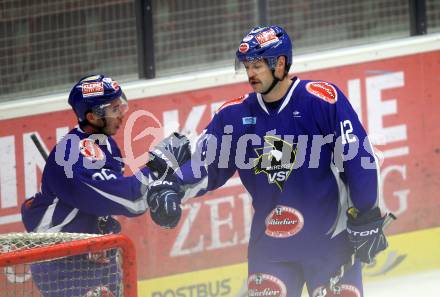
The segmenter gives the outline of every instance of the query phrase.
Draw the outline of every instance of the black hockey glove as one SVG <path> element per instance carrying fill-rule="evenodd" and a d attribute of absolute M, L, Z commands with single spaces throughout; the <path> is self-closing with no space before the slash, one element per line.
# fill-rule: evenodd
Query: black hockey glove
<path fill-rule="evenodd" d="M 157 172 L 159 177 L 167 177 L 173 174 L 176 169 L 191 158 L 190 142 L 186 136 L 175 132 L 164 139 L 154 147 L 152 151 L 149 152 L 149 160 L 146 165 L 153 171 Z"/>
<path fill-rule="evenodd" d="M 101 234 L 115 234 L 120 233 L 121 229 L 121 225 L 120 224 L 116 219 L 111 216 L 102 216 L 98 218 L 98 229 Z"/>
<path fill-rule="evenodd" d="M 182 195 L 180 192 L 180 186 L 176 182 L 163 180 L 164 181 L 158 180 L 150 184 L 147 195 L 147 201 L 150 208 L 150 214 L 153 221 L 160 226 L 166 228 L 174 228 L 178 223 L 180 219 L 182 210 L 180 206 Z"/>
<path fill-rule="evenodd" d="M 348 218 L 347 225 L 348 237 L 354 248 L 356 257 L 363 262 L 368 264 L 372 263 L 375 256 L 381 251 L 387 248 L 388 244 L 383 231 L 385 217 L 381 216 L 380 208 L 376 207 L 362 214 L 358 214 L 354 208 L 350 208 L 347 213 Z"/>

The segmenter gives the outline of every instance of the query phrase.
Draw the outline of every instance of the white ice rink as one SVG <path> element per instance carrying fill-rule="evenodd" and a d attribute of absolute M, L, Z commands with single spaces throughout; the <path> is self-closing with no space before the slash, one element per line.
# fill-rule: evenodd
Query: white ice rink
<path fill-rule="evenodd" d="M 440 297 L 440 270 L 431 271 L 392 278 L 382 281 L 370 281 L 365 284 L 365 297 Z"/>

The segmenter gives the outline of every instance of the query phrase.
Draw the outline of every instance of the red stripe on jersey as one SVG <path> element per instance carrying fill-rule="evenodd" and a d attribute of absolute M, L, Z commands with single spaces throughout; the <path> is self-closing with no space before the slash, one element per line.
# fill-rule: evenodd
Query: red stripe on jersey
<path fill-rule="evenodd" d="M 248 94 L 241 96 L 237 98 L 230 100 L 226 102 L 221 106 L 217 109 L 216 113 L 220 112 L 223 109 L 229 106 L 235 105 L 237 104 L 241 104 L 248 96 Z"/>

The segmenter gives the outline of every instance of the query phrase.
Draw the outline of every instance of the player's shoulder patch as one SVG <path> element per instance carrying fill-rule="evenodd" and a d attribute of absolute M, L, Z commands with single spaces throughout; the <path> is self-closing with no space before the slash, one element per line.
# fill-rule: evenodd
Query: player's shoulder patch
<path fill-rule="evenodd" d="M 337 102 L 338 96 L 336 88 L 334 86 L 327 82 L 321 81 L 311 81 L 313 82 L 308 82 L 306 85 L 306 90 L 311 94 L 331 104 L 333 104 Z"/>
<path fill-rule="evenodd" d="M 230 100 L 226 102 L 217 109 L 216 113 L 218 113 L 225 108 L 229 106 L 240 104 L 247 98 L 248 98 L 249 94 L 248 94 L 241 96 L 237 98 Z"/>
<path fill-rule="evenodd" d="M 86 138 L 79 141 L 79 150 L 82 155 L 87 158 L 93 161 L 99 161 L 104 160 L 105 156 L 104 153 L 97 143 L 96 145 L 95 140 Z"/>

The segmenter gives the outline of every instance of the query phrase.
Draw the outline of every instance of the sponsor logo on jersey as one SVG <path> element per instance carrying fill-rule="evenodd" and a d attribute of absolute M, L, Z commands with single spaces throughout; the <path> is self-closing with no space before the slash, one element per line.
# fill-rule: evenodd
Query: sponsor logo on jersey
<path fill-rule="evenodd" d="M 325 289 L 327 293 L 325 296 L 328 297 L 362 297 L 358 288 L 352 285 L 346 284 L 342 284 L 341 286 L 340 284 L 341 290 L 342 291 L 338 294 L 334 294 L 331 290 L 327 289 Z M 313 291 L 312 297 L 313 296 L 319 296 L 320 289 L 321 290 L 325 288 L 323 287 L 319 287 Z"/>
<path fill-rule="evenodd" d="M 280 297 L 287 297 L 287 290 L 285 284 L 278 278 L 272 275 L 261 273 L 253 274 L 248 278 L 248 296 L 251 297 L 263 296 Z"/>
<path fill-rule="evenodd" d="M 272 237 L 280 238 L 284 238 L 292 236 L 296 234 L 301 231 L 304 225 L 304 220 L 302 214 L 297 210 L 293 208 L 285 206 L 277 206 L 266 218 L 265 222 L 266 226 L 265 234 Z"/>
<path fill-rule="evenodd" d="M 256 39 L 259 44 L 263 47 L 268 45 L 279 41 L 279 39 L 276 35 L 276 33 L 271 27 L 270 29 L 262 32 L 255 36 Z"/>
<path fill-rule="evenodd" d="M 89 139 L 84 139 L 79 142 L 79 149 L 81 154 L 85 157 L 92 160 L 93 161 L 103 161 L 105 156 L 104 153 L 99 146 L 93 140 Z"/>
<path fill-rule="evenodd" d="M 102 95 L 104 94 L 104 87 L 103 82 L 92 82 L 88 83 L 83 83 L 82 86 L 82 93 L 83 97 L 101 96 Z"/>
<path fill-rule="evenodd" d="M 98 286 L 88 291 L 84 296 L 87 297 L 98 297 L 96 296 L 103 297 L 115 297 L 115 296 L 107 287 L 103 286 Z"/>
<path fill-rule="evenodd" d="M 244 53 L 246 53 L 249 49 L 249 44 L 247 43 L 241 43 L 239 47 L 239 52 Z"/>
<path fill-rule="evenodd" d="M 266 173 L 269 184 L 276 184 L 282 192 L 285 181 L 289 178 L 294 165 L 297 147 L 296 143 L 291 144 L 275 136 L 267 135 L 264 138 L 265 142 L 263 147 L 254 149 L 257 155 L 257 157 L 254 162 L 254 174 Z"/>
<path fill-rule="evenodd" d="M 241 96 L 237 98 L 230 100 L 226 102 L 221 106 L 220 107 L 216 112 L 217 113 L 221 111 L 223 109 L 229 106 L 235 105 L 237 104 L 241 104 L 248 96 L 248 94 Z"/>
<path fill-rule="evenodd" d="M 308 82 L 306 86 L 306 90 L 310 93 L 323 100 L 329 103 L 334 104 L 337 100 L 337 92 L 334 86 L 326 82 Z"/>
<path fill-rule="evenodd" d="M 255 117 L 243 117 L 242 120 L 243 125 L 255 125 L 256 123 L 257 118 Z"/>

